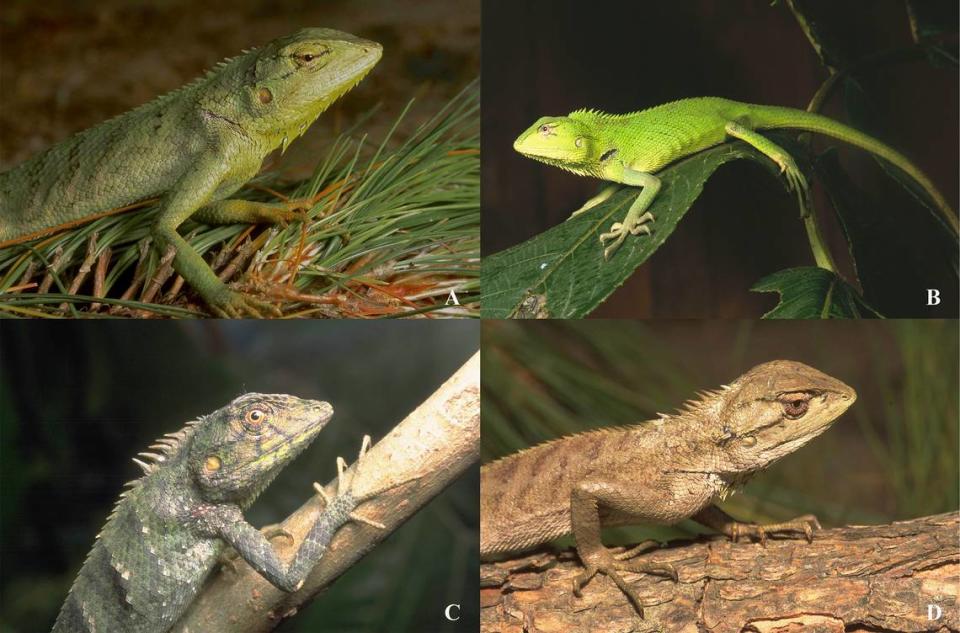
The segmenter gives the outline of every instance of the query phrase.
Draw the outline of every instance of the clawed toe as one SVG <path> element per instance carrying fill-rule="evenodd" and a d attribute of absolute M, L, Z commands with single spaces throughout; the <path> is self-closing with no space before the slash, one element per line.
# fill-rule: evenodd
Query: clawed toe
<path fill-rule="evenodd" d="M 822 529 L 818 519 L 812 515 L 804 515 L 789 521 L 767 525 L 740 523 L 735 524 L 731 535 L 734 542 L 739 542 L 742 537 L 758 540 L 761 545 L 765 546 L 769 535 L 775 535 L 784 533 L 803 534 L 808 543 L 813 541 L 813 531 Z"/>
<path fill-rule="evenodd" d="M 654 221 L 654 217 L 651 212 L 646 212 L 635 220 L 631 220 L 628 214 L 627 221 L 622 223 L 618 222 L 612 224 L 609 231 L 600 235 L 599 239 L 602 245 L 606 245 L 607 241 L 613 240 L 613 243 L 608 246 L 604 249 L 604 258 L 609 259 L 612 255 L 620 246 L 623 242 L 628 234 L 635 236 L 642 234 L 651 235 L 652 231 L 648 223 Z"/>
<path fill-rule="evenodd" d="M 591 557 L 594 562 L 590 563 L 584 562 L 584 571 L 573 579 L 572 584 L 573 594 L 579 597 L 582 589 L 596 574 L 600 573 L 610 578 L 629 599 L 636 609 L 639 615 L 643 618 L 643 606 L 639 596 L 634 590 L 621 576 L 620 572 L 644 573 L 668 577 L 674 581 L 678 581 L 678 572 L 672 564 L 666 563 L 656 563 L 642 560 L 623 562 L 623 558 L 636 554 L 639 550 L 649 548 L 653 541 L 648 541 L 626 551 L 612 556 L 609 551 L 599 557 L 595 556 Z"/>
<path fill-rule="evenodd" d="M 584 571 L 572 580 L 572 589 L 575 596 L 580 597 L 582 596 L 582 589 L 599 571 L 596 566 L 586 566 Z"/>
<path fill-rule="evenodd" d="M 251 317 L 260 319 L 266 316 L 282 316 L 280 309 L 268 302 L 257 299 L 236 291 L 228 290 L 226 298 L 219 301 L 211 301 L 209 304 L 212 312 L 219 318 L 244 318 Z"/>
<path fill-rule="evenodd" d="M 667 577 L 671 579 L 675 582 L 679 581 L 678 573 L 675 567 L 669 563 L 659 563 L 640 562 L 636 563 L 623 563 L 616 566 L 619 569 L 636 573 L 643 573 Z"/>
<path fill-rule="evenodd" d="M 584 585 L 598 573 L 602 573 L 611 579 L 617 586 L 628 598 L 635 608 L 638 613 L 639 617 L 643 618 L 644 614 L 643 605 L 639 597 L 620 575 L 616 565 L 602 565 L 598 566 L 590 565 L 587 569 L 573 580 L 573 592 L 577 597 L 581 597 L 581 590 Z"/>

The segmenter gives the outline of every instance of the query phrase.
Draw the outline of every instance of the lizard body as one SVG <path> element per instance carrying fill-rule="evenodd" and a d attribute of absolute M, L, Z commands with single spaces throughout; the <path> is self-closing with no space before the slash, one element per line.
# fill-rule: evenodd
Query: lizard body
<path fill-rule="evenodd" d="M 134 459 L 146 474 L 128 484 L 89 553 L 58 615 L 52 633 L 161 633 L 169 630 L 184 612 L 228 545 L 272 584 L 285 591 L 295 591 L 322 556 L 338 528 L 350 520 L 364 520 L 352 513 L 355 506 L 370 496 L 356 497 L 348 490 L 341 490 L 319 515 L 288 566 L 282 565 L 267 537 L 244 520 L 242 513 L 288 463 L 308 446 L 333 415 L 329 403 L 301 399 L 291 396 L 250 393 L 162 438 L 151 447 L 157 453 L 139 453 L 149 461 Z"/>
<path fill-rule="evenodd" d="M 381 45 L 333 29 L 306 29 L 225 61 L 193 83 L 58 143 L 36 156 L 0 174 L 0 248 L 34 239 L 148 198 L 161 198 L 153 235 L 160 249 L 175 248 L 174 268 L 194 288 L 218 316 L 238 317 L 278 311 L 269 304 L 229 289 L 176 230 L 188 217 L 211 224 L 284 222 L 300 217 L 293 204 L 251 202 L 227 198 L 257 173 L 266 154 L 300 136 L 334 101 L 357 84 L 381 58 Z"/>
<path fill-rule="evenodd" d="M 643 188 L 623 220 L 612 225 L 610 231 L 600 236 L 601 244 L 612 241 L 603 253 L 608 259 L 629 234 L 651 233 L 649 223 L 655 219 L 648 211 L 662 184 L 655 174 L 669 164 L 734 138 L 744 141 L 774 161 L 786 175 L 789 184 L 802 198 L 808 194 L 808 184 L 791 156 L 756 130 L 795 129 L 823 134 L 866 150 L 893 164 L 920 185 L 956 235 L 958 228 L 957 216 L 944 197 L 926 175 L 901 153 L 871 136 L 824 116 L 791 108 L 750 104 L 714 97 L 700 97 L 679 100 L 629 114 L 609 114 L 594 110 L 578 110 L 564 117 L 542 117 L 516 139 L 513 149 L 526 156 L 576 174 Z M 573 213 L 572 218 L 601 203 L 612 195 L 617 187 L 607 187 Z"/>
<path fill-rule="evenodd" d="M 811 515 L 771 526 L 737 523 L 713 504 L 743 485 L 752 476 L 822 433 L 857 397 L 849 386 L 808 366 L 792 361 L 772 361 L 755 367 L 729 385 L 688 402 L 681 412 L 637 425 L 594 430 L 550 441 L 484 465 L 481 470 L 481 558 L 488 559 L 533 548 L 571 533 L 586 571 L 573 582 L 575 593 L 597 572 L 607 574 L 630 598 L 642 616 L 640 600 L 620 576 L 619 571 L 639 571 L 677 576 L 672 567 L 627 560 L 636 552 L 614 556 L 601 542 L 601 526 L 644 523 L 669 525 L 691 518 L 736 539 L 743 535 L 765 539 L 768 533 L 801 531 L 808 536 L 819 525 Z"/>

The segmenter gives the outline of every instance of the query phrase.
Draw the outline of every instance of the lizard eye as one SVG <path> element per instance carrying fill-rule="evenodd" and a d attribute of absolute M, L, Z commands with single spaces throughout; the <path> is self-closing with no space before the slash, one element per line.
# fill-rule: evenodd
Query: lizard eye
<path fill-rule="evenodd" d="M 296 62 L 301 65 L 309 63 L 329 53 L 329 49 L 324 48 L 316 51 L 301 53 L 295 53 L 293 56 Z"/>
<path fill-rule="evenodd" d="M 798 419 L 807 413 L 809 406 L 809 397 L 794 397 L 781 399 L 781 403 L 783 410 L 785 416 L 790 419 Z"/>
<path fill-rule="evenodd" d="M 578 148 L 582 147 L 583 141 L 584 140 L 580 137 L 579 137 L 575 139 L 575 146 Z"/>
<path fill-rule="evenodd" d="M 244 426 L 247 430 L 255 433 L 259 432 L 263 424 L 267 420 L 267 415 L 265 411 L 259 408 L 254 408 L 247 412 L 244 419 Z"/>
<path fill-rule="evenodd" d="M 539 127 L 538 131 L 542 134 L 546 135 L 549 134 L 549 127 L 545 124 Z"/>

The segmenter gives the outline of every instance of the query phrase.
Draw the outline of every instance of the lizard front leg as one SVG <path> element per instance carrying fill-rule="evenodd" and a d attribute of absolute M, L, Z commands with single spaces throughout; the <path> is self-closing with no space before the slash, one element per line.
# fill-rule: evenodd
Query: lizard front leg
<path fill-rule="evenodd" d="M 753 130 L 739 123 L 730 121 L 726 124 L 725 131 L 730 136 L 744 141 L 765 155 L 778 165 L 780 169 L 786 176 L 789 188 L 797 194 L 802 213 L 805 214 L 807 207 L 806 203 L 809 192 L 809 186 L 803 174 L 790 154 L 769 139 Z"/>
<path fill-rule="evenodd" d="M 617 556 L 605 547 L 601 540 L 601 527 L 599 508 L 601 504 L 628 512 L 630 493 L 609 482 L 581 481 L 571 491 L 571 523 L 578 553 L 586 570 L 572 581 L 574 594 L 579 596 L 582 587 L 598 572 L 609 577 L 631 601 L 641 617 L 643 617 L 643 605 L 639 597 L 620 575 L 620 571 L 639 572 L 668 576 L 676 581 L 677 573 L 673 565 L 652 563 L 644 561 L 629 561 L 623 560 L 635 554 L 638 547 Z"/>
<path fill-rule="evenodd" d="M 642 187 L 640 194 L 632 204 L 622 222 L 613 223 L 609 232 L 601 234 L 599 239 L 603 246 L 608 240 L 614 240 L 612 244 L 604 249 L 604 258 L 608 259 L 620 246 L 628 234 L 636 236 L 642 233 L 650 234 L 651 230 L 646 223 L 655 220 L 654 216 L 647 211 L 661 188 L 661 180 L 653 174 L 633 170 L 625 167 L 621 176 L 623 184 Z"/>
<path fill-rule="evenodd" d="M 370 444 L 370 436 L 364 436 L 357 467 L 348 484 L 343 482 L 346 465 L 342 459 L 338 458 L 338 491 L 336 497 L 329 499 L 319 484 L 314 484 L 315 489 L 324 499 L 326 503 L 288 566 L 283 566 L 266 535 L 244 520 L 238 507 L 234 505 L 223 506 L 224 511 L 216 527 L 216 533 L 262 576 L 279 589 L 289 592 L 298 590 L 303 584 L 307 576 L 324 555 L 333 537 L 342 526 L 351 521 L 363 523 L 384 530 L 384 526 L 355 512 L 356 507 L 363 502 L 411 480 L 400 481 L 378 489 L 358 494 L 354 493 L 354 482 L 358 479 L 364 456 Z"/>
<path fill-rule="evenodd" d="M 803 535 L 809 543 L 813 539 L 813 531 L 821 529 L 821 525 L 814 515 L 804 515 L 788 521 L 773 524 L 761 525 L 750 523 L 739 522 L 714 505 L 710 505 L 690 518 L 729 537 L 737 543 L 743 536 L 759 540 L 762 545 L 766 543 L 767 536 L 771 534 L 784 534 Z"/>
<path fill-rule="evenodd" d="M 170 189 L 161 202 L 161 207 L 154 229 L 154 235 L 161 249 L 172 246 L 176 253 L 173 263 L 174 269 L 196 290 L 217 316 L 231 318 L 250 316 L 260 318 L 266 313 L 280 316 L 279 310 L 272 305 L 232 290 L 219 280 L 207 263 L 178 233 L 177 228 L 206 204 L 222 180 L 225 160 L 221 158 L 203 158 Z M 229 215 L 232 211 L 230 205 L 220 205 Z M 239 213 L 241 207 L 234 207 L 232 212 Z"/>

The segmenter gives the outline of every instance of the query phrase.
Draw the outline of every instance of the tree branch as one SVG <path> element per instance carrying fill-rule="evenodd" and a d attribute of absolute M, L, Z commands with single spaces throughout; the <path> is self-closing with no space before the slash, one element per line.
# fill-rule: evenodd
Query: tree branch
<path fill-rule="evenodd" d="M 644 620 L 640 621 L 625 596 L 607 577 L 598 575 L 585 586 L 580 599 L 571 595 L 571 581 L 583 570 L 574 551 L 542 553 L 481 566 L 481 632 L 511 633 L 542 631 L 588 632 L 659 631 L 784 633 L 796 631 L 955 631 L 959 629 L 958 594 L 960 513 L 949 513 L 886 525 L 845 527 L 817 532 L 811 544 L 801 540 L 771 540 L 765 545 L 731 542 L 719 536 L 672 544 L 643 556 L 652 561 L 672 563 L 678 570 L 679 582 L 643 574 L 623 574 L 647 606 Z M 939 606 L 943 617 L 930 621 L 927 605 Z"/>
<path fill-rule="evenodd" d="M 241 559 L 237 560 L 237 572 L 216 572 L 172 631 L 177 633 L 206 632 L 254 633 L 272 630 L 285 619 L 292 616 L 338 576 L 344 572 L 479 459 L 480 413 L 480 356 L 479 351 L 433 394 L 370 450 L 363 459 L 363 468 L 353 488 L 357 495 L 416 477 L 416 481 L 392 489 L 360 505 L 359 513 L 385 524 L 385 530 L 350 522 L 337 532 L 329 549 L 299 591 L 288 594 L 274 587 Z M 295 539 L 276 538 L 273 542 L 282 561 L 289 563 L 323 505 L 318 496 L 314 496 L 281 524 Z M 326 486 L 327 494 L 336 495 L 336 480 Z M 355 471 L 355 464 L 347 470 L 347 478 Z"/>

